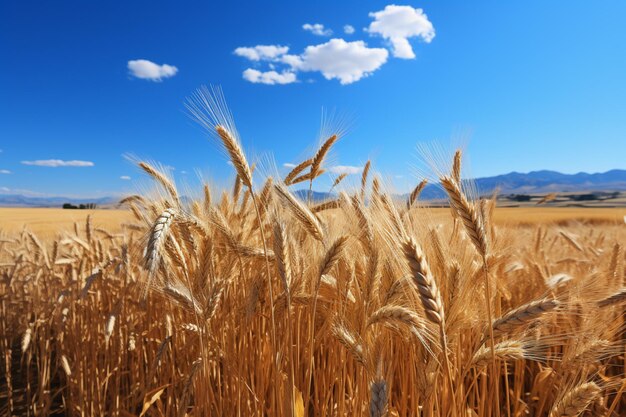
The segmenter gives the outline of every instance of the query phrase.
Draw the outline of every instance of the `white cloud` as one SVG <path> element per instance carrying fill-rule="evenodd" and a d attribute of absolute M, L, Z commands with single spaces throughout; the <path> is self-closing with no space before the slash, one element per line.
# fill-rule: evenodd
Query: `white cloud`
<path fill-rule="evenodd" d="M 278 45 L 259 45 L 251 47 L 240 47 L 235 49 L 234 53 L 255 63 L 253 67 L 245 70 L 242 75 L 245 80 L 254 83 L 273 85 L 290 84 L 298 81 L 298 72 L 320 72 L 327 80 L 336 79 L 342 84 L 350 84 L 370 75 L 386 63 L 389 57 L 389 49 L 395 57 L 407 59 L 416 58 L 409 40 L 416 37 L 427 43 L 431 42 L 435 36 L 434 27 L 422 9 L 409 6 L 400 6 L 391 4 L 379 11 L 368 13 L 373 20 L 365 30 L 372 36 L 379 36 L 385 40 L 386 47 L 368 47 L 364 41 L 358 40 L 349 42 L 340 38 L 335 38 L 321 44 L 307 46 L 301 54 L 289 53 L 289 47 Z M 333 32 L 320 23 L 305 23 L 302 28 L 318 36 L 330 36 Z M 350 35 L 356 33 L 354 26 L 347 24 L 342 27 L 345 34 Z"/>
<path fill-rule="evenodd" d="M 435 36 L 435 29 L 422 9 L 409 6 L 387 5 L 384 10 L 370 13 L 369 16 L 375 19 L 367 29 L 370 34 L 377 34 L 390 41 L 393 49 L 393 55 L 398 58 L 409 59 L 415 58 L 415 55 L 408 41 L 408 38 L 416 37 L 421 38 L 425 43 L 430 43 Z"/>
<path fill-rule="evenodd" d="M 140 59 L 136 60 L 129 60 L 127 66 L 130 74 L 137 78 L 155 81 L 160 81 L 164 78 L 174 77 L 178 71 L 177 67 L 166 64 L 159 65 L 148 60 Z"/>
<path fill-rule="evenodd" d="M 289 51 L 289 47 L 277 45 L 259 45 L 252 47 L 239 47 L 235 49 L 234 54 L 246 58 L 252 61 L 273 60 L 285 54 Z"/>
<path fill-rule="evenodd" d="M 306 31 L 308 31 L 315 35 L 320 36 L 328 36 L 332 35 L 333 31 L 331 29 L 325 28 L 323 24 L 318 24 L 320 23 L 311 24 L 307 23 L 302 26 L 302 28 Z"/>
<path fill-rule="evenodd" d="M 280 62 L 288 65 L 293 68 L 295 68 L 299 67 L 302 63 L 302 58 L 298 55 L 287 54 L 282 56 L 281 56 L 279 60 Z"/>
<path fill-rule="evenodd" d="M 360 173 L 363 169 L 363 167 L 351 166 L 346 166 L 338 165 L 340 166 L 336 166 L 329 168 L 329 171 L 334 174 L 340 175 L 341 174 L 346 174 L 351 175 Z"/>
<path fill-rule="evenodd" d="M 179 172 L 182 174 L 185 175 L 187 174 L 187 171 L 183 170 Z"/>
<path fill-rule="evenodd" d="M 0 169 L 0 174 L 11 174 L 11 171 L 9 170 L 4 169 Z"/>
<path fill-rule="evenodd" d="M 0 191 L 3 192 L 10 192 L 10 189 L 7 187 L 0 187 Z"/>
<path fill-rule="evenodd" d="M 90 167 L 95 165 L 92 161 L 71 160 L 67 161 L 56 159 L 49 159 L 47 160 L 23 161 L 20 162 L 24 165 L 36 166 L 51 167 Z"/>
<path fill-rule="evenodd" d="M 254 83 L 258 83 L 271 85 L 280 84 L 289 84 L 297 81 L 295 72 L 285 71 L 280 73 L 273 71 L 262 72 L 251 68 L 247 68 L 243 73 L 243 78 L 248 81 Z"/>
<path fill-rule="evenodd" d="M 370 48 L 362 41 L 346 42 L 345 40 L 335 38 L 326 43 L 307 47 L 301 57 L 302 63 L 296 68 L 305 71 L 320 71 L 326 79 L 338 79 L 342 85 L 349 84 L 355 82 L 368 75 L 379 68 L 387 61 L 388 53 L 386 49 L 380 48 Z"/>
<path fill-rule="evenodd" d="M 291 163 L 284 163 L 283 166 L 287 168 L 292 168 L 292 169 L 296 167 L 298 165 Z"/>
<path fill-rule="evenodd" d="M 119 177 L 121 178 L 119 179 L 126 180 L 131 180 L 131 177 L 129 176 L 124 175 Z"/>

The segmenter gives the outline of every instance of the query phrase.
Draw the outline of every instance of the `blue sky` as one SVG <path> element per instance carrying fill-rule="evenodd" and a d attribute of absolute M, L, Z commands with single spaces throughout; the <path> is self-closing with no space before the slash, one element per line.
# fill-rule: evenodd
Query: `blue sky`
<path fill-rule="evenodd" d="M 370 157 L 376 169 L 396 181 L 400 190 L 418 181 L 411 168 L 417 163 L 416 143 L 438 141 L 447 147 L 455 137 L 465 137 L 473 176 L 487 176 L 509 172 L 553 169 L 568 173 L 626 168 L 626 24 L 626 3 L 622 1 L 582 2 L 425 1 L 392 3 L 375 1 L 255 2 L 54 1 L 0 1 L 0 193 L 24 192 L 63 195 L 104 195 L 135 190 L 140 173 L 123 155 L 130 154 L 172 166 L 177 181 L 194 185 L 197 169 L 220 185 L 233 176 L 219 148 L 186 115 L 183 100 L 202 84 L 221 85 L 250 157 L 271 155 L 278 165 L 299 161 L 316 145 L 322 108 L 333 109 L 351 119 L 349 133 L 336 145 L 333 165 L 360 167 Z M 346 34 L 345 25 L 351 25 L 355 32 Z"/>

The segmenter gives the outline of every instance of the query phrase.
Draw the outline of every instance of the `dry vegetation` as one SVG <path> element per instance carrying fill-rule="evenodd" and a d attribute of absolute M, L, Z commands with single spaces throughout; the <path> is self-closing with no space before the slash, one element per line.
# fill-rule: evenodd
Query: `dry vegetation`
<path fill-rule="evenodd" d="M 124 200 L 136 217 L 119 235 L 96 229 L 87 221 L 48 246 L 28 230 L 0 240 L 0 371 L 0 411 L 5 415 L 130 415 L 379 416 L 617 416 L 626 414 L 623 314 L 626 297 L 623 247 L 626 231 L 623 221 L 586 225 L 496 226 L 493 220 L 494 200 L 473 200 L 461 178 L 460 152 L 440 179 L 450 198 L 451 207 L 445 220 L 420 206 L 418 190 L 405 202 L 393 201 L 369 169 L 364 172 L 361 189 L 341 192 L 338 200 L 317 206 L 295 198 L 288 186 L 313 181 L 324 172 L 324 158 L 337 137 L 329 136 L 318 152 L 283 179 L 267 178 L 258 189 L 231 120 L 199 105 L 212 98 L 202 95 L 191 106 L 195 115 L 219 136 L 238 174 L 233 191 L 216 199 L 205 186 L 203 199 L 184 206 L 171 179 L 148 164 L 140 165 L 162 187 L 162 198 L 130 197 Z"/>

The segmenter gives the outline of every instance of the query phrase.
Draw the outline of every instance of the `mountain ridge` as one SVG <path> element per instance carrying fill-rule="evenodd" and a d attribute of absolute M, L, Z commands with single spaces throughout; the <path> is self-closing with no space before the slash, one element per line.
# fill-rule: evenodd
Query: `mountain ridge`
<path fill-rule="evenodd" d="M 618 169 L 614 169 L 601 173 L 594 173 L 580 172 L 573 174 L 565 174 L 551 170 L 541 170 L 524 173 L 514 171 L 504 174 L 467 180 L 474 183 L 476 189 L 480 195 L 492 194 L 497 189 L 500 195 L 521 194 L 537 194 L 579 192 L 591 192 L 604 191 L 611 192 L 626 191 L 626 170 Z M 61 207 L 64 203 L 77 204 L 93 203 L 99 206 L 111 206 L 120 201 L 118 197 L 83 198 L 56 196 L 46 197 L 40 196 L 34 197 L 17 194 L 0 194 L 0 206 L 7 207 Z M 437 184 L 428 184 L 422 192 L 421 199 L 428 200 L 433 200 L 446 198 L 442 188 Z M 312 200 L 319 201 L 332 197 L 332 193 L 313 191 Z M 305 199 L 308 195 L 308 190 L 298 190 L 294 192 L 298 197 Z"/>

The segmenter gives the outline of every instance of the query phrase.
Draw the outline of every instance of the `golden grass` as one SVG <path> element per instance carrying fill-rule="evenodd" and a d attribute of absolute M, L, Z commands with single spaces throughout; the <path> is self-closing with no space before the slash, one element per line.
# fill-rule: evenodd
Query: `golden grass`
<path fill-rule="evenodd" d="M 75 222 L 83 225 L 87 216 L 91 214 L 94 225 L 108 230 L 114 233 L 121 232 L 123 223 L 133 221 L 133 215 L 126 209 L 70 210 L 55 208 L 12 208 L 0 207 L 0 230 L 8 234 L 14 234 L 20 232 L 24 227 L 38 235 L 44 238 L 52 238 L 61 231 L 72 229 Z M 497 207 L 494 212 L 494 221 L 501 226 L 507 225 L 528 224 L 536 225 L 554 223 L 574 223 L 578 222 L 583 224 L 603 222 L 609 223 L 624 223 L 623 217 L 626 213 L 626 208 L 573 208 L 543 207 L 517 208 Z M 436 219 L 446 220 L 449 216 L 449 208 L 433 208 L 428 210 L 429 215 Z"/>
<path fill-rule="evenodd" d="M 43 238 L 53 238 L 62 231 L 73 229 L 75 222 L 84 225 L 87 215 L 91 216 L 94 227 L 101 227 L 113 233 L 119 233 L 122 229 L 122 224 L 133 220 L 132 214 L 126 210 L 113 209 L 109 210 L 72 210 L 56 208 L 0 208 L 0 231 L 13 235 L 20 232 L 24 227 Z"/>

